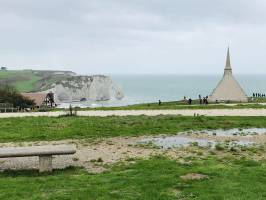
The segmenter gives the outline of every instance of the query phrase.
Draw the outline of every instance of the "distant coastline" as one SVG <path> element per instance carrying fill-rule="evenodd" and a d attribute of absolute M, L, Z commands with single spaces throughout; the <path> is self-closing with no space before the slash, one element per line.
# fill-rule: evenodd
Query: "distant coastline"
<path fill-rule="evenodd" d="M 130 75 L 123 74 L 119 75 L 110 75 L 113 80 L 121 87 L 124 92 L 125 97 L 121 100 L 112 100 L 103 102 L 99 101 L 91 101 L 74 103 L 74 105 L 78 105 L 81 107 L 105 107 L 122 106 L 136 104 L 158 102 L 159 98 L 162 101 L 177 101 L 183 99 L 184 96 L 189 97 L 193 99 L 198 98 L 199 93 L 200 94 L 205 96 L 210 94 L 221 78 L 221 75 L 217 74 L 218 75 Z M 242 85 L 248 96 L 251 96 L 253 92 L 257 92 L 266 93 L 266 75 L 262 75 L 254 74 L 250 75 L 244 74 L 237 74 L 235 75 L 240 84 Z"/>

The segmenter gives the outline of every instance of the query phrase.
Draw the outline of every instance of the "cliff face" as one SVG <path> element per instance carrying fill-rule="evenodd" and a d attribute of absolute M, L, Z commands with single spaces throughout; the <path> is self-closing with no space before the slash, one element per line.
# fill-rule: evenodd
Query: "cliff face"
<path fill-rule="evenodd" d="M 62 80 L 58 81 L 50 86 L 50 89 L 46 90 L 46 92 L 52 92 L 55 94 L 55 98 L 56 102 L 65 102 L 85 100 L 103 101 L 113 99 L 122 99 L 124 96 L 122 90 L 114 83 L 110 77 L 99 75 L 93 76 L 72 76 Z"/>
<path fill-rule="evenodd" d="M 57 103 L 64 102 L 76 101 L 85 100 L 92 100 L 96 101 L 101 100 L 122 99 L 124 95 L 121 89 L 114 83 L 110 77 L 106 76 L 99 75 L 91 76 L 80 76 L 70 71 L 33 70 L 0 70 L 0 84 L 8 84 L 13 86 L 20 92 L 53 92 L 55 95 L 55 99 Z"/>

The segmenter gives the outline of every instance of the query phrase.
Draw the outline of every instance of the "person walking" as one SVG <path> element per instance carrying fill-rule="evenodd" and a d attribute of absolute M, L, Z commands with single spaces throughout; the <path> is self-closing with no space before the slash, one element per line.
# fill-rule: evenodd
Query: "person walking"
<path fill-rule="evenodd" d="M 202 103 L 202 99 L 200 94 L 199 96 L 199 100 L 200 106 Z"/>
<path fill-rule="evenodd" d="M 192 100 L 193 99 L 189 98 L 188 103 L 190 106 L 192 104 Z"/>
<path fill-rule="evenodd" d="M 208 105 L 208 96 L 206 96 L 206 100 L 205 101 L 206 105 Z"/>

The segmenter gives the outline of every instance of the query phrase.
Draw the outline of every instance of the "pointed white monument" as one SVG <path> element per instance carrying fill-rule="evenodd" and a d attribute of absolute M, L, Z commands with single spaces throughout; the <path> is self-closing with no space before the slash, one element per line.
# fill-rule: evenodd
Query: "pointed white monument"
<path fill-rule="evenodd" d="M 246 102 L 249 100 L 248 99 L 244 91 L 239 84 L 232 74 L 232 70 L 230 60 L 230 55 L 229 48 L 228 46 L 226 65 L 224 70 L 224 74 L 222 79 L 209 97 L 209 101 L 212 102 Z"/>

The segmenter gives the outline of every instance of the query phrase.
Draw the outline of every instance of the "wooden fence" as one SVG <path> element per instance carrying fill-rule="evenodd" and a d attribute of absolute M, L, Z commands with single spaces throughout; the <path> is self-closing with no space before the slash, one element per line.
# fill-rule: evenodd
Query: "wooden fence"
<path fill-rule="evenodd" d="M 6 103 L 0 103 L 0 113 L 13 112 L 17 112 L 20 110 L 18 108 L 14 108 L 12 104 Z"/>

